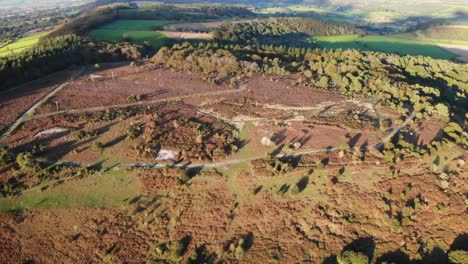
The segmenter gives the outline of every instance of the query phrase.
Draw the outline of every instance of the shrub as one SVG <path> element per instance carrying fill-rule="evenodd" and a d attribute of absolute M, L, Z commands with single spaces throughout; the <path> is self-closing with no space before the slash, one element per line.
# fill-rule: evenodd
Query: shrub
<path fill-rule="evenodd" d="M 20 153 L 16 158 L 16 162 L 22 171 L 27 171 L 34 172 L 37 170 L 37 166 L 34 161 L 33 159 L 33 155 L 29 152 L 22 152 L 24 153 Z"/>
<path fill-rule="evenodd" d="M 131 41 L 131 38 L 129 34 L 128 33 L 124 33 L 122 36 L 122 38 L 123 40 L 128 42 Z"/>
<path fill-rule="evenodd" d="M 176 242 L 171 242 L 169 246 L 169 249 L 171 253 L 171 258 L 176 261 L 183 255 L 185 248 L 184 244 L 180 241 L 174 241 Z"/>
<path fill-rule="evenodd" d="M 238 261 L 239 260 L 243 259 L 244 255 L 244 240 L 241 238 L 240 240 L 239 238 L 238 245 L 235 250 L 235 257 Z"/>
<path fill-rule="evenodd" d="M 102 153 L 104 149 L 104 147 L 102 143 L 100 142 L 93 142 L 93 144 L 91 146 L 91 150 L 93 151 Z"/>
<path fill-rule="evenodd" d="M 364 253 L 360 252 L 348 251 L 344 251 L 342 254 L 337 257 L 337 260 L 338 264 L 367 264 L 369 263 L 369 259 Z"/>
<path fill-rule="evenodd" d="M 81 140 L 90 138 L 91 136 L 88 132 L 81 130 L 77 131 L 77 132 L 75 136 L 76 140 L 81 141 Z"/>
<path fill-rule="evenodd" d="M 13 157 L 13 156 L 8 147 L 6 146 L 0 145 L 0 164 L 4 164 L 9 162 L 12 161 Z"/>

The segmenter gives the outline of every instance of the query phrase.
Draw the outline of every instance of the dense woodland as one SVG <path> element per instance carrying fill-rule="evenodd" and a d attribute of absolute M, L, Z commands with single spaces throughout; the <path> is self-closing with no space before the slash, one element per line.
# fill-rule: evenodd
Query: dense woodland
<path fill-rule="evenodd" d="M 279 75 L 300 74 L 301 78 L 297 80 L 298 83 L 316 88 L 331 90 L 350 97 L 361 96 L 372 98 L 392 108 L 403 109 L 414 115 L 416 120 L 420 120 L 436 115 L 446 119 L 448 123 L 446 130 L 447 138 L 468 146 L 468 142 L 463 133 L 467 115 L 466 108 L 468 104 L 468 65 L 462 65 L 443 60 L 437 60 L 420 56 L 416 57 L 408 56 L 403 57 L 376 52 L 361 52 L 354 50 L 309 50 L 298 48 L 275 47 L 266 45 L 255 48 L 250 46 L 228 45 L 201 42 L 196 46 L 186 43 L 168 48 L 162 48 L 152 60 L 155 64 L 164 64 L 180 70 L 200 71 L 209 74 L 217 74 L 221 76 L 232 76 L 242 74 L 246 75 L 260 73 Z"/>
<path fill-rule="evenodd" d="M 317 19 L 287 18 L 270 18 L 265 21 L 257 21 L 248 23 L 232 24 L 227 24 L 221 29 L 213 32 L 213 38 L 219 41 L 239 43 L 242 44 L 264 44 L 285 45 L 295 47 L 310 47 L 313 45 L 307 39 L 308 36 L 317 35 L 324 35 L 328 36 L 348 34 L 362 34 L 362 31 L 348 24 L 324 21 Z"/>
<path fill-rule="evenodd" d="M 2 81 L 0 84 L 0 91 L 5 90 L 12 86 L 20 84 L 27 81 L 36 79 L 46 75 L 69 67 L 73 65 L 84 65 L 97 62 L 127 59 L 136 59 L 142 56 L 139 47 L 126 44 L 117 44 L 97 45 L 96 43 L 90 42 L 76 35 L 65 35 L 50 39 L 42 40 L 38 45 L 21 53 L 12 54 L 4 57 L 0 57 L 0 78 Z"/>

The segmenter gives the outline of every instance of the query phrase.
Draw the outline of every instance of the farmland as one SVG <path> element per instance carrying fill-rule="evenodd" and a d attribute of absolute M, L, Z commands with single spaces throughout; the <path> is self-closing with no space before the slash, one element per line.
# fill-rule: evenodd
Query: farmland
<path fill-rule="evenodd" d="M 114 42 L 129 41 L 138 44 L 142 44 L 146 41 L 150 43 L 154 47 L 159 47 L 168 42 L 168 38 L 164 35 L 155 31 L 155 27 L 160 27 L 174 22 L 163 20 L 126 20 L 120 19 L 104 25 L 96 29 L 92 30 L 89 34 L 90 37 L 95 39 Z"/>
<path fill-rule="evenodd" d="M 41 32 L 43 33 L 38 33 L 25 37 L 18 39 L 12 43 L 7 45 L 0 48 L 0 56 L 5 56 L 12 53 L 19 53 L 27 49 L 32 47 L 36 44 L 37 44 L 40 38 L 47 35 L 49 33 L 47 32 Z"/>
<path fill-rule="evenodd" d="M 432 57 L 438 59 L 453 59 L 455 55 L 439 47 L 431 42 L 422 40 L 405 38 L 401 35 L 377 36 L 370 36 L 360 37 L 356 35 L 347 35 L 343 36 L 324 37 L 322 36 L 312 37 L 311 40 L 319 45 L 320 47 L 334 49 L 354 49 L 366 51 L 379 51 L 387 53 L 393 53 L 401 55 L 420 55 Z"/>

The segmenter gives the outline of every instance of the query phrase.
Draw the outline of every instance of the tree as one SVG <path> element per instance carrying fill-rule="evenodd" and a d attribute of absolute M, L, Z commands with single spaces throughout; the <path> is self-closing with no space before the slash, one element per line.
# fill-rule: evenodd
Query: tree
<path fill-rule="evenodd" d="M 318 86 L 322 88 L 326 88 L 327 87 L 329 82 L 329 78 L 325 76 L 322 76 L 317 84 Z"/>
<path fill-rule="evenodd" d="M 435 109 L 438 114 L 443 117 L 449 117 L 449 111 L 448 107 L 445 104 L 439 103 L 436 106 L 435 104 Z"/>
<path fill-rule="evenodd" d="M 468 251 L 460 250 L 455 250 L 448 253 L 449 262 L 452 264 L 464 264 L 468 263 Z"/>

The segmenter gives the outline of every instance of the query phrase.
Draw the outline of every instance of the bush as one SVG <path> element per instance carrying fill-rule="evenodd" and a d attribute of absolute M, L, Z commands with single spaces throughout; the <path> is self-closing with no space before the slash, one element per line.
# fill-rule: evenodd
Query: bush
<path fill-rule="evenodd" d="M 93 151 L 102 153 L 104 149 L 104 147 L 102 143 L 100 142 L 93 142 L 93 144 L 91 146 L 91 150 Z"/>
<path fill-rule="evenodd" d="M 368 258 L 364 253 L 360 252 L 348 251 L 344 251 L 342 254 L 337 257 L 337 262 L 340 264 L 367 264 L 369 263 L 369 259 Z"/>
<path fill-rule="evenodd" d="M 12 161 L 13 157 L 13 156 L 8 147 L 6 146 L 0 145 L 0 164 L 4 164 L 9 162 Z"/>
<path fill-rule="evenodd" d="M 28 172 L 33 172 L 37 171 L 38 168 L 33 159 L 33 155 L 29 152 L 22 152 L 24 153 L 20 153 L 16 158 L 16 162 L 22 171 Z"/>
<path fill-rule="evenodd" d="M 238 245 L 235 250 L 235 257 L 238 261 L 239 260 L 243 259 L 244 255 L 244 240 L 241 238 L 240 240 L 239 238 Z"/>
<path fill-rule="evenodd" d="M 185 248 L 184 244 L 180 241 L 174 241 L 176 242 L 171 242 L 169 246 L 169 249 L 171 253 L 171 256 L 172 260 L 177 261 L 184 253 Z"/>
<path fill-rule="evenodd" d="M 449 262 L 452 264 L 463 264 L 468 263 L 468 251 L 458 250 L 453 251 L 449 252 L 448 256 L 449 258 Z"/>

